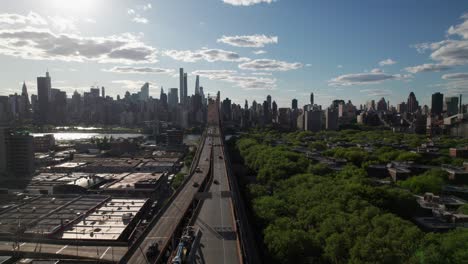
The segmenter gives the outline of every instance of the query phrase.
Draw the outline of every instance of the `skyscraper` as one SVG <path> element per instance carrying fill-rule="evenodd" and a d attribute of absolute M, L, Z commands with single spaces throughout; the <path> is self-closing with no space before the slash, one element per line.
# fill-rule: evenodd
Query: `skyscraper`
<path fill-rule="evenodd" d="M 296 99 L 292 99 L 292 108 L 293 110 L 297 110 L 298 108 L 298 100 Z"/>
<path fill-rule="evenodd" d="M 445 97 L 445 106 L 446 112 L 448 116 L 452 116 L 457 114 L 459 109 L 458 110 L 459 98 L 455 96 L 453 97 Z"/>
<path fill-rule="evenodd" d="M 417 101 L 414 93 L 412 91 L 409 95 L 407 102 L 407 111 L 410 113 L 414 113 L 418 110 L 419 106 L 419 105 L 418 101 Z"/>
<path fill-rule="evenodd" d="M 338 112 L 336 109 L 332 108 L 328 108 L 325 113 L 326 121 L 326 129 L 329 130 L 337 130 L 338 128 Z"/>
<path fill-rule="evenodd" d="M 181 103 L 182 103 L 184 96 L 184 70 L 185 69 L 181 68 L 179 70 L 179 90 Z M 170 93 L 172 90 L 171 88 Z"/>
<path fill-rule="evenodd" d="M 168 101 L 168 97 L 164 92 L 164 90 L 162 86 L 161 88 L 160 97 L 160 101 L 164 107 L 167 107 Z"/>
<path fill-rule="evenodd" d="M 181 103 L 186 104 L 187 104 L 188 90 L 187 92 L 188 86 L 188 78 L 187 73 L 184 73 L 184 93 L 183 91 L 184 97 L 180 99 Z"/>
<path fill-rule="evenodd" d="M 144 101 L 148 100 L 149 98 L 149 83 L 147 82 L 141 87 L 140 92 L 140 99 Z"/>
<path fill-rule="evenodd" d="M 179 100 L 178 95 L 178 89 L 176 88 L 172 88 L 169 90 L 168 99 L 168 103 L 169 107 L 173 107 L 177 106 Z"/>
<path fill-rule="evenodd" d="M 314 95 L 312 92 L 310 95 L 310 104 L 313 105 L 314 105 Z"/>
<path fill-rule="evenodd" d="M 200 94 L 199 78 L 199 75 L 196 75 L 195 91 L 195 94 Z"/>
<path fill-rule="evenodd" d="M 51 99 L 51 79 L 49 75 L 49 72 L 46 72 L 46 76 L 44 77 L 37 77 L 38 100 L 38 109 L 39 111 L 38 118 L 39 123 L 43 124 L 47 123 L 48 119 L 47 120 L 48 115 L 49 103 Z"/>
<path fill-rule="evenodd" d="M 101 87 L 101 97 L 105 98 L 106 97 L 105 92 L 105 87 L 103 87 L 105 86 Z"/>
<path fill-rule="evenodd" d="M 25 99 L 28 106 L 30 103 L 28 94 L 27 89 L 27 87 L 24 81 L 23 83 L 22 90 L 22 94 L 21 94 Z"/>
<path fill-rule="evenodd" d="M 388 110 L 388 106 L 386 101 L 383 97 L 378 101 L 377 106 L 377 111 L 382 112 L 384 112 Z"/>
<path fill-rule="evenodd" d="M 431 114 L 434 115 L 441 115 L 443 111 L 443 94 L 439 92 L 432 94 L 431 110 Z"/>
<path fill-rule="evenodd" d="M 272 108 L 272 99 L 271 95 L 268 95 L 267 98 L 268 109 L 271 110 Z"/>

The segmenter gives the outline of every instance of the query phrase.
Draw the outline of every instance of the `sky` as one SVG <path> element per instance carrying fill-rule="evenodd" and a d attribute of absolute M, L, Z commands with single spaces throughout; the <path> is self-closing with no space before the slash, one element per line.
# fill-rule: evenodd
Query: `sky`
<path fill-rule="evenodd" d="M 314 92 L 316 104 L 328 105 L 334 99 L 350 100 L 356 105 L 383 97 L 393 105 L 406 100 L 412 90 L 421 104 L 430 104 L 431 93 L 441 92 L 448 96 L 468 93 L 468 0 L 394 0 L 180 0 L 17 0 L 2 2 L 0 9 L 0 96 L 20 92 L 24 80 L 31 95 L 37 93 L 36 78 L 50 72 L 53 87 L 65 90 L 70 97 L 75 90 L 79 92 L 87 91 L 92 86 L 106 87 L 106 94 L 111 96 L 122 95 L 127 91 L 136 92 L 145 81 L 150 83 L 150 95 L 159 99 L 160 89 L 179 88 L 178 70 L 181 66 L 189 75 L 189 94 L 194 93 L 195 75 L 200 75 L 200 81 L 206 92 L 214 96 L 220 90 L 222 98 L 227 97 L 243 106 L 245 100 L 263 102 L 268 94 L 282 107 L 290 107 L 292 98 L 297 98 L 300 105 L 308 104 L 310 92 Z"/>

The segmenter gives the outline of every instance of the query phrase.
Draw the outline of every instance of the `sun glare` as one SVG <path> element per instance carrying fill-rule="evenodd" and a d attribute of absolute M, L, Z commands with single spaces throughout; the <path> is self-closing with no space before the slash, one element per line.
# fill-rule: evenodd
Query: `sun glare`
<path fill-rule="evenodd" d="M 81 13 L 88 12 L 97 7 L 99 1 L 95 0 L 51 0 L 49 3 L 51 8 L 69 13 Z"/>

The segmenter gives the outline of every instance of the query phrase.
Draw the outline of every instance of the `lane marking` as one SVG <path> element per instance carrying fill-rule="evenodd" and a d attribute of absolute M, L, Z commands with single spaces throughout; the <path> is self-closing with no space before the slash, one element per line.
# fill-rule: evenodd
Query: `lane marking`
<path fill-rule="evenodd" d="M 100 259 L 102 259 L 109 250 L 111 247 L 109 246 L 104 252 L 101 256 Z"/>
<path fill-rule="evenodd" d="M 69 246 L 67 245 L 64 246 L 55 253 L 56 254 L 58 254 L 66 248 Z"/>
<path fill-rule="evenodd" d="M 28 243 L 24 242 L 19 245 L 20 247 Z"/>

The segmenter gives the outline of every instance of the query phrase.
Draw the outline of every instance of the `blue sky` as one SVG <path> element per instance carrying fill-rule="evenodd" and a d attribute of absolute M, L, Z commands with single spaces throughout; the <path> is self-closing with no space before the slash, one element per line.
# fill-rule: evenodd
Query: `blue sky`
<path fill-rule="evenodd" d="M 36 93 L 35 78 L 49 69 L 54 87 L 65 90 L 70 95 L 75 90 L 81 92 L 93 85 L 105 86 L 107 95 L 115 96 L 128 90 L 134 93 L 146 80 L 152 84 L 150 94 L 159 97 L 160 85 L 166 89 L 178 86 L 178 68 L 183 67 L 189 74 L 189 92 L 193 94 L 195 74 L 201 74 L 201 82 L 207 92 L 214 94 L 220 89 L 223 98 L 228 97 L 243 105 L 244 99 L 262 101 L 269 94 L 282 106 L 290 106 L 291 98 L 297 98 L 300 105 L 306 104 L 309 92 L 315 92 L 317 103 L 327 105 L 334 99 L 350 100 L 357 105 L 383 96 L 393 104 L 406 100 L 410 91 L 414 91 L 420 102 L 428 105 L 432 92 L 440 91 L 447 95 L 468 94 L 468 26 L 468 1 L 427 1 L 405 0 L 398 1 L 370 0 L 363 1 L 333 0 L 152 0 L 141 1 L 119 0 L 18 0 L 4 2 L 0 8 L 0 83 L 0 94 L 20 92 L 22 80 L 26 81 L 30 93 Z"/>

